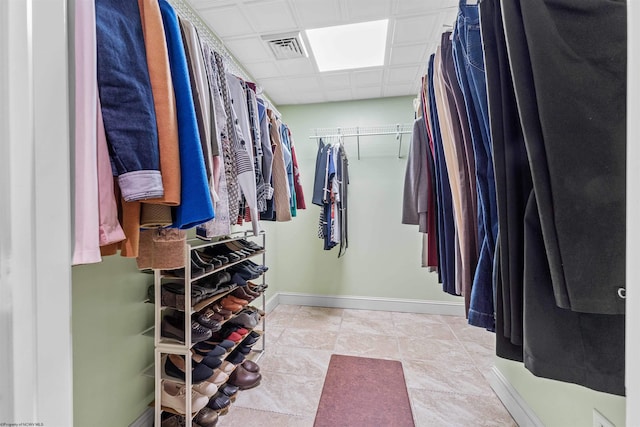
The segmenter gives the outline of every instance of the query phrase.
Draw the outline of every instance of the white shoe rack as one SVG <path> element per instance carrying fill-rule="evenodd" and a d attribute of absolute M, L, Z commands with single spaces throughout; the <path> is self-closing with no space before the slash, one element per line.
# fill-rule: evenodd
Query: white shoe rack
<path fill-rule="evenodd" d="M 185 398 L 185 408 L 192 408 L 192 396 L 191 391 L 193 386 L 191 372 L 193 367 L 191 350 L 193 346 L 191 332 L 192 315 L 219 301 L 236 289 L 235 287 L 192 305 L 191 300 L 192 283 L 250 259 L 261 256 L 263 266 L 266 260 L 266 233 L 262 232 L 256 235 L 249 231 L 238 231 L 220 240 L 212 241 L 206 241 L 199 238 L 189 239 L 185 247 L 185 270 L 184 279 L 162 273 L 167 270 L 154 269 L 154 287 L 155 315 L 154 326 L 147 331 L 147 336 L 153 331 L 155 348 L 154 353 L 154 364 L 145 370 L 145 374 L 151 376 L 155 379 L 155 399 L 153 403 L 155 426 L 161 426 L 161 417 L 163 412 L 179 413 L 169 408 L 162 406 L 162 381 L 170 381 L 185 385 L 186 389 Z M 230 262 L 191 279 L 191 251 L 239 240 L 260 239 L 263 249 L 239 260 Z M 164 313 L 167 308 L 184 312 L 185 342 L 161 336 L 161 324 Z M 161 290 L 162 284 L 167 280 L 175 281 L 184 280 L 185 292 L 185 307 L 179 308 L 162 306 Z M 185 381 L 164 374 L 164 356 L 170 354 L 183 355 L 185 360 Z M 256 362 L 265 351 L 265 337 L 264 333 L 266 326 L 266 315 L 261 318 L 261 330 L 257 330 L 261 335 L 260 349 L 254 349 L 255 344 L 247 358 Z M 264 289 L 260 298 L 262 303 L 261 309 L 264 313 L 266 308 Z M 260 277 L 262 288 L 266 285 L 265 272 Z M 192 421 L 196 413 L 189 414 L 187 410 L 186 417 Z M 226 357 L 231 351 L 221 357 Z"/>

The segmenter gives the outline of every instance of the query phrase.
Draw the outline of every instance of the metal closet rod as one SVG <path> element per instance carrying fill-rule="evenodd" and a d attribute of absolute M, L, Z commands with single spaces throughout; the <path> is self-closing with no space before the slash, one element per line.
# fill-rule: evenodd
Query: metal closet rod
<path fill-rule="evenodd" d="M 227 49 L 224 44 L 186 0 L 168 0 L 172 5 L 180 17 L 184 18 L 193 24 L 198 31 L 198 35 L 208 43 L 218 54 L 222 55 L 225 60 L 225 64 L 230 72 L 247 81 L 258 83 L 242 66 Z M 257 93 L 268 103 L 270 108 L 281 118 L 283 117 L 277 109 L 274 104 L 264 92 L 262 87 L 258 87 Z"/>
<path fill-rule="evenodd" d="M 398 158 L 401 158 L 402 140 L 402 135 L 412 133 L 413 124 L 395 124 L 393 125 L 365 126 L 335 127 L 333 128 L 315 128 L 311 130 L 313 134 L 309 136 L 309 139 L 331 138 L 342 137 L 351 137 L 355 136 L 357 139 L 357 157 L 360 161 L 360 136 L 390 135 L 394 135 L 399 142 L 398 153 Z"/>

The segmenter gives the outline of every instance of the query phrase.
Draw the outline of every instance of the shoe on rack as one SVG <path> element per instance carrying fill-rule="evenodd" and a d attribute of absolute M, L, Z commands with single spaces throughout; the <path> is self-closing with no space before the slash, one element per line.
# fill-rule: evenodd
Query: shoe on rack
<path fill-rule="evenodd" d="M 213 334 L 213 332 L 218 332 L 222 327 L 221 319 L 220 321 L 221 316 L 211 310 L 203 310 L 203 311 L 196 313 L 192 316 L 192 320 L 195 321 L 204 327 L 211 330 Z"/>
<path fill-rule="evenodd" d="M 228 375 L 232 373 L 235 370 L 236 366 L 236 365 L 227 360 L 225 360 L 221 365 L 219 369 L 223 372 Z"/>
<path fill-rule="evenodd" d="M 168 407 L 181 414 L 186 414 L 186 396 L 187 390 L 185 386 L 169 381 L 162 381 L 161 402 L 162 406 Z M 198 412 L 208 404 L 208 398 L 205 396 L 192 389 L 191 394 L 192 403 L 191 412 Z"/>
<path fill-rule="evenodd" d="M 166 412 L 162 414 L 161 427 L 187 427 L 185 416 Z M 198 424 L 194 422 L 191 427 L 203 427 Z"/>
<path fill-rule="evenodd" d="M 197 363 L 203 364 L 212 369 L 216 369 L 220 366 L 222 362 L 220 357 L 207 356 L 203 356 L 199 354 L 192 348 L 192 359 Z"/>
<path fill-rule="evenodd" d="M 256 243 L 245 239 L 238 239 L 237 241 L 241 244 L 247 247 L 260 251 L 264 250 L 264 248 Z"/>
<path fill-rule="evenodd" d="M 245 359 L 245 355 L 240 352 L 234 350 L 226 359 L 225 361 L 234 366 L 242 364 Z M 230 372 L 233 370 L 229 371 Z"/>
<path fill-rule="evenodd" d="M 226 295 L 228 296 L 224 298 L 236 304 L 238 304 L 242 306 L 244 306 L 248 305 L 249 301 L 246 300 L 232 295 Z"/>
<path fill-rule="evenodd" d="M 167 315 L 163 317 L 161 324 L 161 336 L 163 337 L 176 339 L 182 342 L 185 342 L 184 320 L 171 315 Z M 190 321 L 191 339 L 192 343 L 196 343 L 211 338 L 213 332 L 205 327 L 194 321 Z"/>
<path fill-rule="evenodd" d="M 256 316 L 257 313 L 253 312 L 242 311 L 229 322 L 231 322 L 236 325 L 240 325 L 244 328 L 251 329 L 255 328 L 258 324 L 260 320 L 259 316 L 260 315 Z"/>
<path fill-rule="evenodd" d="M 201 409 L 192 421 L 196 423 L 202 427 L 213 427 L 217 424 L 219 417 L 218 412 L 207 407 Z"/>
<path fill-rule="evenodd" d="M 203 381 L 192 385 L 193 389 L 199 393 L 209 398 L 216 394 L 218 390 L 218 386 L 211 382 L 207 381 Z"/>
<path fill-rule="evenodd" d="M 199 256 L 199 252 L 195 250 L 191 251 L 191 258 L 194 264 L 201 268 L 202 269 L 206 272 L 208 272 L 212 271 L 215 267 L 215 265 L 211 263 L 206 261 Z"/>
<path fill-rule="evenodd" d="M 222 347 L 228 351 L 236 345 L 232 340 L 225 339 L 217 335 L 217 333 L 208 340 L 198 344 L 198 346 L 205 345 L 209 346 L 214 347 L 217 345 L 221 347 Z"/>
<path fill-rule="evenodd" d="M 229 375 L 219 369 L 216 369 L 213 373 L 207 380 L 207 382 L 215 383 L 218 387 L 228 381 L 229 377 Z"/>
<path fill-rule="evenodd" d="M 245 300 L 249 303 L 256 299 L 256 296 L 248 294 L 245 290 L 246 286 L 242 287 L 239 287 L 234 290 L 230 295 L 240 299 Z"/>
<path fill-rule="evenodd" d="M 225 298 L 220 301 L 220 305 L 225 309 L 230 311 L 233 313 L 240 311 L 243 307 L 243 305 L 237 303 L 227 298 Z"/>
<path fill-rule="evenodd" d="M 244 343 L 237 347 L 236 347 L 235 351 L 239 352 L 245 355 L 249 354 L 251 351 L 251 346 L 247 345 L 245 345 Z"/>
<path fill-rule="evenodd" d="M 251 372 L 247 370 L 240 364 L 234 371 L 229 378 L 228 383 L 232 385 L 237 386 L 240 390 L 244 390 L 249 389 L 255 387 L 259 385 L 262 377 L 260 373 Z"/>
<path fill-rule="evenodd" d="M 227 349 L 219 345 L 215 344 L 209 344 L 206 342 L 200 342 L 193 347 L 193 351 L 197 354 L 206 357 L 214 357 L 219 358 L 227 353 Z"/>
<path fill-rule="evenodd" d="M 251 372 L 256 373 L 260 372 L 260 368 L 258 364 L 252 361 L 247 359 L 242 362 L 242 367 L 248 371 Z"/>
<path fill-rule="evenodd" d="M 169 354 L 166 358 L 164 369 L 165 374 L 182 380 L 186 380 L 185 372 L 186 366 L 184 356 Z M 192 383 L 198 383 L 204 381 L 213 374 L 213 370 L 205 365 L 192 362 Z"/>
<path fill-rule="evenodd" d="M 227 384 L 229 383 L 225 384 L 219 388 L 219 392 L 226 395 L 227 396 L 233 401 L 239 390 L 238 387 Z"/>
<path fill-rule="evenodd" d="M 221 393 L 218 393 L 210 399 L 206 406 L 211 409 L 217 411 L 221 411 L 228 407 L 231 403 L 229 397 Z"/>

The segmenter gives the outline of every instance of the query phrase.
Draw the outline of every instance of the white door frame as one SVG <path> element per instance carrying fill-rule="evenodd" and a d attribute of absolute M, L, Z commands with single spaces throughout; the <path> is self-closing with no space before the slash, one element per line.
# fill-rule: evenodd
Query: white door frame
<path fill-rule="evenodd" d="M 0 422 L 29 423 L 43 423 L 50 426 L 73 426 L 71 318 L 71 219 L 68 59 L 67 0 L 1 0 L 0 5 L 0 341 Z"/>

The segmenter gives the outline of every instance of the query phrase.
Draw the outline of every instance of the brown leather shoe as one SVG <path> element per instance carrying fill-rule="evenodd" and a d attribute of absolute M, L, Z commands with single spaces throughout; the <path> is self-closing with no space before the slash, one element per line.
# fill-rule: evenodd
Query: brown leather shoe
<path fill-rule="evenodd" d="M 237 297 L 233 295 L 229 295 L 224 299 L 228 299 L 230 300 L 234 303 L 244 306 L 248 304 L 249 302 L 249 301 Z"/>
<path fill-rule="evenodd" d="M 236 312 L 242 309 L 243 307 L 242 305 L 235 303 L 227 298 L 223 299 L 220 303 L 221 304 L 223 308 L 232 312 Z"/>
<path fill-rule="evenodd" d="M 196 416 L 193 421 L 202 427 L 213 427 L 217 424 L 219 416 L 218 412 L 212 409 L 206 407 L 201 409 Z"/>
<path fill-rule="evenodd" d="M 244 369 L 250 372 L 257 373 L 261 370 L 258 364 L 250 360 L 244 360 L 241 365 Z"/>
<path fill-rule="evenodd" d="M 261 380 L 261 374 L 259 373 L 251 372 L 247 370 L 240 364 L 233 372 L 229 378 L 228 383 L 232 385 L 237 386 L 240 390 L 244 390 L 249 389 L 255 387 L 259 385 Z"/>

